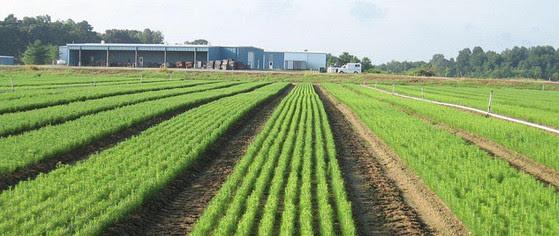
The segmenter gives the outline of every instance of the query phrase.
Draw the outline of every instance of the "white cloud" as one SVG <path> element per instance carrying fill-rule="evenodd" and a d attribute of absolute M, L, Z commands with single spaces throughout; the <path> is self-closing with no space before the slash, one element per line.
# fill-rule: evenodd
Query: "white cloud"
<path fill-rule="evenodd" d="M 370 21 L 374 19 L 379 18 L 383 15 L 380 9 L 377 5 L 372 2 L 368 1 L 359 0 L 352 3 L 351 11 L 350 12 L 352 16 L 356 17 L 359 21 L 366 22 Z"/>

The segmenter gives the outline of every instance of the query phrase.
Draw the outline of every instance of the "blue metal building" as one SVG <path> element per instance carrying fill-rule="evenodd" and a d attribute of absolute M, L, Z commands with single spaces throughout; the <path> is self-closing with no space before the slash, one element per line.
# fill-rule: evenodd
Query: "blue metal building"
<path fill-rule="evenodd" d="M 262 49 L 250 46 L 239 46 L 235 47 L 221 46 L 193 45 L 137 44 L 84 43 L 82 44 L 69 44 L 59 47 L 59 59 L 64 61 L 70 66 L 92 66 L 115 67 L 159 67 L 163 65 L 172 67 L 178 62 L 182 62 L 186 61 L 193 62 L 195 68 L 205 65 L 209 61 L 213 61 L 230 59 L 245 65 L 250 69 L 259 70 L 282 70 L 291 69 L 302 70 L 306 69 L 319 70 L 326 67 L 326 53 L 292 52 L 266 52 Z"/>
<path fill-rule="evenodd" d="M 208 46 L 186 45 L 169 45 L 147 44 L 102 44 L 70 44 L 60 47 L 60 52 L 61 60 L 65 60 L 68 65 L 73 66 L 95 66 L 118 67 L 158 67 L 162 65 L 173 65 L 179 61 L 208 61 Z"/>
<path fill-rule="evenodd" d="M 264 55 L 264 61 L 265 69 L 270 70 L 283 70 L 284 68 L 284 52 L 265 52 Z"/>
<path fill-rule="evenodd" d="M 241 62 L 249 67 L 248 68 L 260 70 L 264 68 L 263 63 L 264 50 L 254 47 L 247 46 L 237 47 L 225 47 L 216 46 L 212 47 L 208 47 L 209 51 L 209 55 L 208 60 L 212 61 L 215 60 L 233 59 L 233 60 Z"/>
<path fill-rule="evenodd" d="M 0 56 L 0 65 L 14 65 L 14 57 L 12 56 Z"/>
<path fill-rule="evenodd" d="M 326 71 L 326 53 L 310 52 L 264 52 L 264 64 L 266 65 L 265 69 L 270 70 L 303 70 Z"/>

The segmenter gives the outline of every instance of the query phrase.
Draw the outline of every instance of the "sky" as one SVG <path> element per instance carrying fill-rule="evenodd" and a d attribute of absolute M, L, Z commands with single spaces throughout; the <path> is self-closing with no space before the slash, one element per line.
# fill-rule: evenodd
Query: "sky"
<path fill-rule="evenodd" d="M 304 50 L 333 53 L 337 55 L 345 51 L 360 57 L 368 56 L 376 64 L 394 60 L 429 60 L 433 54 L 441 53 L 448 57 L 455 57 L 459 50 L 468 47 L 481 46 L 486 50 L 500 51 L 515 46 L 551 45 L 559 48 L 559 0 L 471 0 L 467 1 L 445 0 L 289 0 L 199 0 L 195 1 L 187 0 L 49 0 L 0 0 L 0 19 L 14 13 L 17 18 L 49 14 L 53 20 L 64 20 L 70 18 L 76 21 L 87 20 L 99 32 L 109 29 L 133 29 L 142 30 L 146 28 L 161 30 L 167 43 L 180 43 L 200 38 L 209 40 L 212 45 L 255 46 L 271 51 L 300 51 Z"/>

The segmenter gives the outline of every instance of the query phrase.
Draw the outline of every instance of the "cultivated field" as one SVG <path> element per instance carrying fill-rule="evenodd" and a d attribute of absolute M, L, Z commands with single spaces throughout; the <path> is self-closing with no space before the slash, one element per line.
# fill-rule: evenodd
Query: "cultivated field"
<path fill-rule="evenodd" d="M 559 134 L 554 132 L 559 126 L 559 84 L 544 82 L 403 77 L 380 75 L 342 75 L 271 73 L 230 73 L 158 71 L 27 69 L 0 69 L 0 235 L 390 235 L 559 235 Z M 460 108 L 444 106 L 426 101 L 444 102 L 483 110 L 487 109 L 491 90 L 491 112 L 526 122 L 517 123 Z M 546 130 L 525 124 L 545 126 Z"/>

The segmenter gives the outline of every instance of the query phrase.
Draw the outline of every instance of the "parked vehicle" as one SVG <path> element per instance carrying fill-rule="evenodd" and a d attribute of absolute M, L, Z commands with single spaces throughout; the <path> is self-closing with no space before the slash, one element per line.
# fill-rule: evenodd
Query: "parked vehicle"
<path fill-rule="evenodd" d="M 362 68 L 361 63 L 348 63 L 340 67 L 328 67 L 328 73 L 362 73 Z"/>
<path fill-rule="evenodd" d="M 340 68 L 339 68 L 337 73 L 360 73 L 362 72 L 362 68 L 361 63 L 349 63 L 344 65 Z"/>

